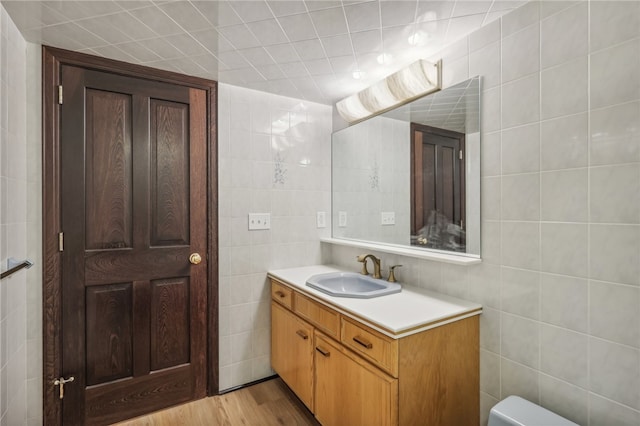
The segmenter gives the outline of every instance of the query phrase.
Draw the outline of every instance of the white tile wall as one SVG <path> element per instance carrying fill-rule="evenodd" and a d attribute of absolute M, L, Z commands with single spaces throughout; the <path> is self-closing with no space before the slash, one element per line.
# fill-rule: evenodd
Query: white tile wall
<path fill-rule="evenodd" d="M 330 236 L 331 222 L 330 163 L 331 107 L 223 84 L 219 84 L 219 169 L 220 347 L 220 389 L 224 390 L 273 374 L 270 365 L 270 294 L 265 272 L 272 269 L 318 264 L 322 260 L 319 238 Z M 248 231 L 248 212 L 271 212 L 271 230 Z M 327 228 L 316 228 L 316 211 L 326 212 Z"/>
<path fill-rule="evenodd" d="M 483 94 L 482 139 L 482 263 L 468 268 L 381 254 L 385 265 L 404 263 L 398 274 L 405 281 L 480 302 L 486 307 L 481 319 L 481 402 L 484 422 L 491 405 L 511 393 L 520 394 L 584 425 L 640 425 L 640 90 L 640 7 L 638 2 L 615 1 L 545 2 L 529 3 L 442 51 L 447 86 L 480 72 L 487 76 Z M 315 228 L 315 211 L 330 211 L 330 134 L 333 115 L 330 107 L 220 84 L 220 92 L 220 373 L 222 390 L 270 375 L 267 270 L 330 261 L 356 268 L 351 260 L 358 250 L 328 246 L 324 257 L 317 237 L 329 235 L 330 219 L 325 229 Z M 26 44 L 2 7 L 0 11 L 0 163 L 0 262 L 10 256 L 31 257 L 40 265 L 39 47 Z M 41 332 L 40 267 L 35 267 L 0 283 L 0 424 L 41 424 Z M 172 50 L 180 41 L 179 37 L 163 44 L 125 43 L 117 45 L 122 58 L 134 57 L 171 67 Z M 324 50 L 338 61 L 345 37 L 322 10 L 308 14 L 322 32 Z M 312 46 L 301 46 L 300 52 L 266 49 L 286 75 L 295 79 L 299 72 L 291 58 L 314 61 Z M 228 14 L 228 31 L 254 29 L 257 10 L 239 9 Z M 381 18 L 384 29 L 369 36 L 385 38 L 403 18 L 403 10 L 384 7 Z M 271 211 L 272 230 L 247 232 L 247 213 Z M 293 40 L 304 40 L 296 15 L 282 20 L 284 32 Z M 193 28 L 195 36 L 201 35 L 204 45 L 211 42 L 204 23 L 177 16 L 175 20 Z M 153 31 L 167 37 L 178 34 L 174 22 L 144 21 L 153 23 Z M 248 36 L 243 56 L 258 60 L 265 55 Z M 117 24 L 127 38 L 142 36 L 150 28 Z M 365 38 L 356 43 L 359 55 L 378 45 Z M 206 56 L 191 51 L 194 66 L 211 66 Z M 74 24 L 67 34 L 87 34 L 81 25 Z M 346 14 L 348 25 L 370 25 Z M 130 12 L 139 18 L 147 9 Z M 269 2 L 277 16 L 278 2 Z M 59 12 L 72 16 L 73 8 Z"/>
<path fill-rule="evenodd" d="M 0 183 L 0 269 L 6 270 L 6 258 L 13 257 L 19 260 L 28 258 L 36 263 L 36 267 L 18 272 L 0 282 L 0 385 L 0 423 L 4 425 L 41 424 L 42 353 L 41 348 L 41 311 L 40 292 L 41 288 L 40 173 L 40 88 L 39 50 L 36 46 L 27 44 L 4 9 L 0 7 L 0 131 Z"/>
<path fill-rule="evenodd" d="M 619 1 L 589 1 L 567 2 L 530 2 L 442 52 L 445 85 L 457 83 L 479 72 L 489 73 L 482 100 L 482 264 L 454 270 L 448 265 L 378 253 L 385 265 L 400 263 L 406 265 L 397 274 L 404 281 L 476 301 L 485 306 L 481 319 L 481 424 L 485 424 L 491 406 L 512 393 L 523 396 L 583 425 L 640 425 L 640 3 Z M 352 259 L 362 250 L 329 245 L 325 260 L 354 269 L 358 267 Z M 499 71 L 486 64 L 478 65 L 480 51 L 489 58 L 501 57 Z"/>

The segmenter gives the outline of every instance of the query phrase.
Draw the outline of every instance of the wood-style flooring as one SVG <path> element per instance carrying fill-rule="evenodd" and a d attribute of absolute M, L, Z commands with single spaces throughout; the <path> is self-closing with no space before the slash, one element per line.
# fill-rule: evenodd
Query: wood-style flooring
<path fill-rule="evenodd" d="M 280 379 L 276 378 L 222 395 L 210 397 L 181 405 L 123 422 L 117 424 L 117 426 L 175 426 L 179 425 L 200 426 L 232 426 L 243 425 L 254 426 L 287 425 L 319 425 L 311 413 Z"/>

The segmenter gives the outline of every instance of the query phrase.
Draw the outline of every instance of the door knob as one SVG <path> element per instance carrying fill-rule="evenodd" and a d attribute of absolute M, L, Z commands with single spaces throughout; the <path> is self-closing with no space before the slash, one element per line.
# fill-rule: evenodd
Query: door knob
<path fill-rule="evenodd" d="M 189 259 L 190 263 L 196 265 L 200 263 L 201 263 L 202 259 L 199 253 L 192 253 L 189 257 Z"/>

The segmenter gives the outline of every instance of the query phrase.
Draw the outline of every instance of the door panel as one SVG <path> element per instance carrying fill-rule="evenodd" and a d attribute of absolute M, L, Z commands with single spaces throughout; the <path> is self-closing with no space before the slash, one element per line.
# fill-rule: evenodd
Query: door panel
<path fill-rule="evenodd" d="M 151 117 L 151 152 L 152 158 L 151 187 L 153 204 L 152 215 L 152 246 L 185 245 L 189 244 L 189 172 L 189 126 L 188 105 L 151 99 L 150 105 Z"/>
<path fill-rule="evenodd" d="M 131 148 L 132 144 L 131 131 L 131 96 L 127 95 L 89 89 L 86 93 L 86 124 L 87 129 L 86 158 L 86 249 L 132 248 L 132 167 Z"/>
<path fill-rule="evenodd" d="M 93 385 L 107 382 L 131 376 L 133 367 L 132 356 L 133 327 L 132 314 L 133 310 L 132 301 L 132 287 L 131 283 L 88 287 L 86 291 L 87 311 L 87 329 L 92 331 L 87 334 L 87 385 Z"/>
<path fill-rule="evenodd" d="M 187 363 L 189 362 L 189 286 L 189 281 L 187 277 L 153 281 L 151 285 L 151 370 L 155 371 Z"/>
<path fill-rule="evenodd" d="M 455 147 L 442 145 L 441 148 L 441 176 L 442 181 L 441 192 L 441 200 L 440 209 L 441 213 L 451 220 L 452 223 L 460 224 L 460 200 L 456 199 L 456 192 L 455 185 L 460 183 L 455 181 L 455 174 L 457 169 L 456 164 L 456 154 L 459 150 Z"/>
<path fill-rule="evenodd" d="M 84 419 L 81 423 L 70 423 L 68 413 L 63 413 L 64 419 L 63 424 L 111 424 L 131 417 L 131 414 L 124 416 L 122 411 L 133 412 L 135 416 L 158 410 L 158 407 L 166 406 L 168 400 L 172 402 L 168 405 L 180 404 L 189 401 L 194 383 L 189 373 L 189 366 L 185 366 L 174 369 L 167 369 L 152 375 L 145 375 L 138 379 L 129 378 L 118 381 L 109 386 L 95 386 L 86 388 L 86 413 L 77 413 L 83 415 Z M 66 411 L 64 405 L 62 411 Z"/>
<path fill-rule="evenodd" d="M 201 90 L 73 67 L 63 65 L 61 73 L 66 100 L 61 109 L 61 159 L 62 227 L 65 237 L 62 279 L 62 370 L 64 377 L 74 376 L 76 381 L 66 386 L 62 409 L 64 424 L 104 424 L 132 417 L 202 396 L 206 394 L 206 314 L 207 310 L 206 191 L 206 93 Z M 197 251 L 203 259 L 197 266 L 189 263 L 189 254 Z"/>

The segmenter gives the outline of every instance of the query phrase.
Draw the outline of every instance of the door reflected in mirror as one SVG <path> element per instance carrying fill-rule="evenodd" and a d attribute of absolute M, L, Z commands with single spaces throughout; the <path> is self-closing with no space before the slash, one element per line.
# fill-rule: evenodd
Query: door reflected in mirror
<path fill-rule="evenodd" d="M 466 247 L 465 214 L 464 154 L 465 138 L 464 133 L 428 126 L 411 122 L 411 244 L 431 248 L 460 252 L 464 252 Z"/>
<path fill-rule="evenodd" d="M 334 133 L 332 140 L 333 237 L 399 246 L 404 246 L 480 257 L 480 137 L 479 128 L 480 106 L 480 76 L 469 80 Z"/>

